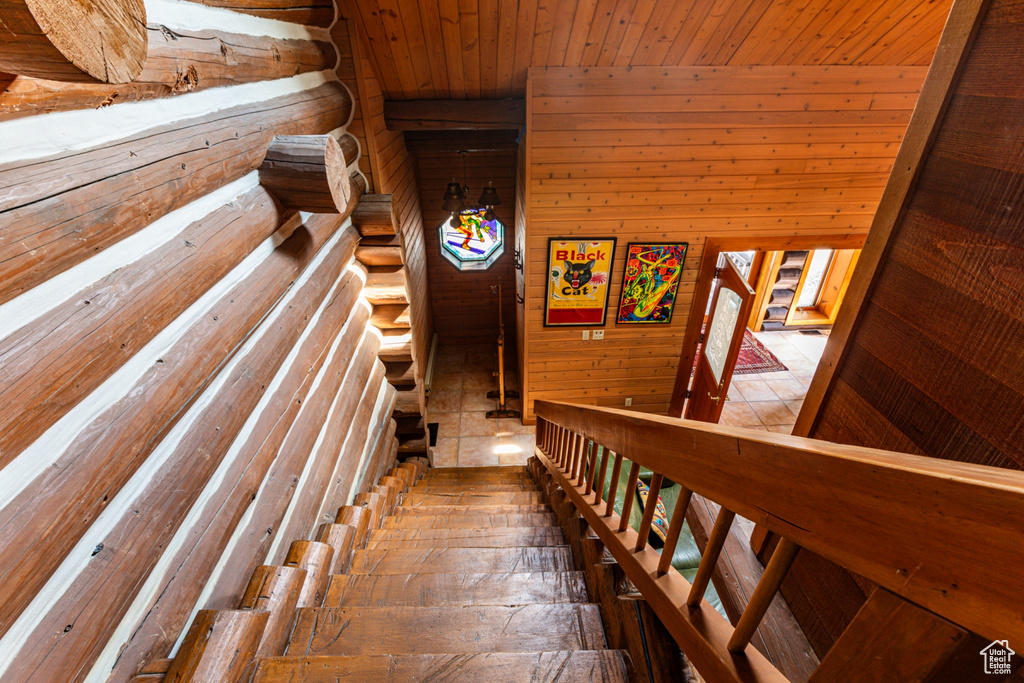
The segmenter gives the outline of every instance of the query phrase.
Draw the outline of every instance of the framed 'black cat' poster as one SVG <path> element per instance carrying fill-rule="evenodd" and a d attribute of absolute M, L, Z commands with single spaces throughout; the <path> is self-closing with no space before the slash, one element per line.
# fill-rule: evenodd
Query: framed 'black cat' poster
<path fill-rule="evenodd" d="M 547 287 L 544 326 L 604 326 L 605 322 L 616 238 L 602 238 L 586 241 L 557 238 L 549 238 L 549 247 Z"/>

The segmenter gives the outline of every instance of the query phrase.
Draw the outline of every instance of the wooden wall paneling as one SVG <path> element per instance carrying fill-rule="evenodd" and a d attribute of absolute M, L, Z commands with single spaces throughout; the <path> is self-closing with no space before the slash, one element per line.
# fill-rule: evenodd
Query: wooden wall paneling
<path fill-rule="evenodd" d="M 335 8 L 332 0 L 305 0 L 300 4 L 290 0 L 199 0 L 204 4 L 271 19 L 306 25 L 328 28 L 335 19 Z"/>
<path fill-rule="evenodd" d="M 515 271 L 513 265 L 516 240 L 514 213 L 517 200 L 515 192 L 515 147 L 510 135 L 505 143 L 506 150 L 476 152 L 458 153 L 470 146 L 461 144 L 459 133 L 452 133 L 448 148 L 443 150 L 433 143 L 429 150 L 422 149 L 416 137 L 410 141 L 417 151 L 421 207 L 424 218 L 426 252 L 431 293 L 431 309 L 436 333 L 444 343 L 493 346 L 498 336 L 498 299 L 491 289 L 502 278 L 504 298 L 503 303 L 507 334 L 513 334 L 515 302 Z M 491 181 L 503 203 L 495 210 L 506 227 L 505 252 L 488 271 L 461 272 L 441 256 L 437 227 L 451 216 L 439 206 L 445 187 L 452 177 L 469 186 L 473 201 Z"/>
<path fill-rule="evenodd" d="M 771 0 L 660 2 L 645 0 L 524 1 L 492 0 L 483 3 L 449 0 L 399 8 L 402 22 L 390 19 L 398 0 L 375 0 L 361 5 L 362 19 L 373 33 L 368 40 L 382 89 L 391 100 L 452 98 L 456 100 L 519 96 L 525 92 L 529 67 L 636 67 L 712 66 L 901 65 L 928 65 L 953 0 L 871 3 L 810 0 L 794 3 Z"/>
<path fill-rule="evenodd" d="M 279 313 L 260 330 L 261 340 L 225 368 L 225 380 L 216 384 L 210 401 L 195 415 L 194 421 L 154 476 L 137 495 L 134 503 L 112 527 L 106 543 L 95 552 L 88 571 L 80 573 L 35 628 L 32 636 L 6 674 L 18 679 L 28 679 L 39 671 L 83 671 L 98 656 L 160 557 L 150 549 L 166 546 L 217 468 L 317 306 L 325 291 L 340 273 L 344 260 L 328 259 L 318 268 L 322 276 L 312 275 L 308 288 L 321 296 L 298 296 L 276 308 Z M 88 623 L 90 627 L 66 630 L 67 624 Z M 323 227 L 331 233 L 337 224 L 330 223 Z M 241 576 L 244 582 L 252 571 Z"/>
<path fill-rule="evenodd" d="M 520 383 L 521 405 L 526 405 L 525 390 L 525 370 L 524 366 L 526 355 L 525 344 L 526 316 L 525 312 L 526 272 L 524 257 L 525 252 L 527 225 L 526 219 L 527 197 L 530 190 L 527 184 L 527 170 L 526 155 L 528 147 L 525 132 L 518 142 L 516 153 L 516 178 L 515 182 L 516 194 L 514 207 L 515 249 L 519 254 L 521 262 L 515 274 L 515 330 L 517 358 L 517 370 Z"/>
<path fill-rule="evenodd" d="M 132 264 L 108 276 L 3 340 L 0 353 L 6 376 L 0 387 L 4 400 L 0 415 L 0 466 L 8 465 L 17 455 L 112 374 L 282 225 L 287 215 L 265 190 L 256 188 L 184 229 L 181 235 Z M 172 275 L 176 297 L 165 296 L 168 274 Z M 117 341 L 119 353 L 110 353 L 112 339 Z"/>
<path fill-rule="evenodd" d="M 387 101 L 384 107 L 385 122 L 389 130 L 411 131 L 428 130 L 465 130 L 518 129 L 523 125 L 525 117 L 524 100 L 506 98 L 482 100 L 427 100 Z"/>
<path fill-rule="evenodd" d="M 913 97 L 886 105 L 902 108 L 863 126 L 837 125 L 843 115 L 863 123 L 879 93 L 915 96 L 925 70 L 905 67 L 763 67 L 562 68 L 532 71 L 527 133 L 529 190 L 526 261 L 528 270 L 525 384 L 527 418 L 536 397 L 620 406 L 630 397 L 634 409 L 656 412 L 681 409 L 673 390 L 672 375 L 690 375 L 677 358 L 687 335 L 689 307 L 708 276 L 698 274 L 705 240 L 734 240 L 735 248 L 752 248 L 766 241 L 834 240 L 836 246 L 863 239 L 903 134 L 892 121 L 908 118 Z M 628 242 L 686 242 L 690 244 L 671 323 L 667 325 L 616 325 L 612 316 L 602 341 L 581 342 L 578 329 L 543 328 L 547 237 L 618 237 L 609 301 L 609 317 L 616 314 Z M 559 378 L 558 359 L 576 364 L 572 383 Z M 717 31 L 718 17 L 695 24 L 695 30 Z M 742 12 L 733 16 L 728 32 L 745 25 Z M 701 110 L 715 108 L 715 114 L 706 118 Z"/>
<path fill-rule="evenodd" d="M 811 434 L 824 397 L 840 364 L 847 340 L 855 333 L 858 317 L 864 301 L 868 300 L 876 273 L 888 250 L 893 230 L 908 201 L 925 158 L 937 133 L 970 46 L 981 22 L 983 2 L 973 1 L 956 4 L 957 13 L 952 14 L 929 79 L 923 84 L 918 106 L 908 127 L 907 137 L 897 156 L 894 172 L 890 177 L 880 200 L 870 233 L 845 297 L 846 305 L 838 316 L 793 431 L 795 435 L 806 436 Z"/>
<path fill-rule="evenodd" d="M 266 562 L 276 539 L 293 540 L 295 536 L 287 537 L 279 533 L 281 523 L 295 495 L 300 478 L 333 403 L 339 399 L 339 391 L 361 394 L 361 386 L 355 380 L 368 377 L 376 355 L 373 335 L 365 334 L 366 311 L 364 306 L 357 306 L 353 311 L 348 329 L 341 341 L 337 342 L 336 362 L 322 373 L 329 379 L 353 370 L 354 374 L 345 381 L 334 381 L 320 388 L 312 398 L 305 401 L 306 407 L 300 412 L 275 457 L 257 497 L 258 504 L 246 524 L 237 528 L 235 534 L 240 540 L 229 554 L 221 558 L 223 569 L 212 588 L 205 607 L 234 604 L 244 587 L 244 579 L 257 566 Z M 282 557 L 288 543 L 281 543 L 277 553 Z M 329 429 L 336 430 L 342 428 L 336 421 Z"/>
<path fill-rule="evenodd" d="M 324 301 L 322 312 L 312 331 L 299 349 L 295 360 L 236 457 L 232 466 L 196 526 L 204 530 L 193 542 L 182 547 L 174 557 L 165 583 L 143 619 L 136 625 L 111 674 L 114 680 L 130 679 L 144 663 L 168 654 L 243 515 L 257 494 L 276 455 L 303 404 L 310 400 L 310 387 L 327 358 L 330 347 L 357 305 L 360 282 L 354 275 L 345 275 Z M 354 326 L 341 343 L 355 344 L 358 340 L 358 325 Z M 236 604 L 225 599 L 224 604 Z"/>
<path fill-rule="evenodd" d="M 70 110 L 106 107 L 122 103 L 167 97 L 205 89 L 289 77 L 303 73 L 333 68 L 336 53 L 328 41 L 281 39 L 263 36 L 258 37 L 219 31 L 188 31 L 150 24 L 147 28 L 149 46 L 143 71 L 132 82 L 119 85 L 50 81 L 19 76 L 0 91 L 0 121 L 31 115 Z"/>
<path fill-rule="evenodd" d="M 0 166 L 0 218 L 7 227 L 7 243 L 0 250 L 0 303 L 8 300 L 208 192 L 211 187 L 238 179 L 258 167 L 272 135 L 317 133 L 344 125 L 349 119 L 352 102 L 341 84 L 329 83 L 308 91 L 216 112 L 197 120 L 175 122 L 114 144 L 41 161 L 17 162 Z"/>

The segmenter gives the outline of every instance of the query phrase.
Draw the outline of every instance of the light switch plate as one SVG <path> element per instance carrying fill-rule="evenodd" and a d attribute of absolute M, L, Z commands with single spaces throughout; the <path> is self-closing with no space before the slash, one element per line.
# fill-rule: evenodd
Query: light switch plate
<path fill-rule="evenodd" d="M 604 336 L 604 330 L 594 330 L 593 333 L 593 339 L 596 340 L 603 340 Z"/>
<path fill-rule="evenodd" d="M 632 398 L 626 398 L 625 401 L 625 405 L 626 407 L 630 407 L 632 404 Z"/>
<path fill-rule="evenodd" d="M 589 330 L 583 330 L 582 333 L 582 340 L 587 341 L 585 340 L 589 340 Z"/>

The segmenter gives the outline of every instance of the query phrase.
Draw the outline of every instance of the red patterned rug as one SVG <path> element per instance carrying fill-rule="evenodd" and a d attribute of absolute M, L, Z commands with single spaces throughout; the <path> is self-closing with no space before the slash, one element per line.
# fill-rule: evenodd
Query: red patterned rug
<path fill-rule="evenodd" d="M 754 336 L 749 329 L 745 329 L 742 343 L 735 369 L 733 375 L 741 375 L 784 371 L 789 369 L 779 361 L 780 360 L 758 340 Z M 699 362 L 701 346 L 698 346 L 695 358 Z M 696 369 L 696 361 L 693 368 Z"/>

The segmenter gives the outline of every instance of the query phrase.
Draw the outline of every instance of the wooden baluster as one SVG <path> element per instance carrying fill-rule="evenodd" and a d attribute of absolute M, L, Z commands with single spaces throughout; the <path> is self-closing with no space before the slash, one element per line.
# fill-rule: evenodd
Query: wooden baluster
<path fill-rule="evenodd" d="M 735 513 L 725 508 L 721 507 L 710 537 L 704 551 L 692 586 L 686 602 L 691 608 L 699 605 L 702 600 L 708 584 L 713 574 L 713 570 L 729 532 Z"/>
<path fill-rule="evenodd" d="M 579 446 L 582 440 L 581 436 L 574 433 L 570 433 L 569 447 L 570 451 L 570 457 L 569 466 L 566 471 L 567 479 L 571 480 L 575 477 L 575 473 L 579 454 Z"/>
<path fill-rule="evenodd" d="M 781 538 L 736 627 L 727 645 L 727 649 L 732 652 L 742 652 L 746 647 L 771 603 L 799 550 L 799 546 L 785 538 Z"/>
<path fill-rule="evenodd" d="M 553 440 L 553 446 L 555 453 L 555 463 L 560 467 L 562 467 L 564 463 L 564 442 L 565 430 L 560 426 L 556 426 L 554 431 Z"/>
<path fill-rule="evenodd" d="M 570 442 L 572 435 L 566 428 L 560 427 L 559 463 L 559 465 L 564 470 L 568 470 L 570 455 Z"/>
<path fill-rule="evenodd" d="M 579 470 L 576 485 L 581 486 L 584 484 L 586 472 L 591 454 L 593 443 L 589 439 L 585 439 L 582 444 L 579 463 Z"/>
<path fill-rule="evenodd" d="M 540 447 L 542 451 L 547 452 L 545 447 L 547 438 L 546 421 L 543 417 L 538 417 L 537 420 L 536 432 L 537 436 L 536 442 Z"/>
<path fill-rule="evenodd" d="M 611 478 L 609 494 L 605 511 L 604 517 L 610 517 L 613 512 L 613 508 L 617 493 L 618 484 L 621 472 L 623 457 L 621 454 L 616 454 Z"/>
<path fill-rule="evenodd" d="M 596 444 L 593 445 L 592 452 L 592 458 L 588 460 L 588 467 L 587 486 L 585 491 L 585 495 L 588 495 L 593 492 L 597 471 L 596 473 L 599 456 L 598 454 L 604 452 L 604 447 Z"/>
<path fill-rule="evenodd" d="M 637 462 L 633 462 L 630 469 L 627 484 L 620 522 L 618 530 L 620 532 L 624 531 L 628 526 L 632 506 L 636 491 L 636 484 L 639 476 L 640 466 Z"/>
<path fill-rule="evenodd" d="M 637 552 L 644 550 L 647 544 L 647 540 L 657 506 L 658 497 L 663 479 L 663 475 L 654 472 L 652 478 L 647 503 L 644 508 L 644 512 L 638 534 L 638 539 L 635 548 Z"/>
<path fill-rule="evenodd" d="M 599 468 L 595 492 L 594 505 L 598 505 L 601 501 L 606 478 L 607 468 L 607 461 L 611 452 L 607 449 L 604 449 Z"/>
<path fill-rule="evenodd" d="M 683 486 L 680 491 L 673 513 L 657 572 L 659 576 L 664 575 L 669 570 L 676 545 L 685 520 L 685 515 L 693 492 Z"/>

